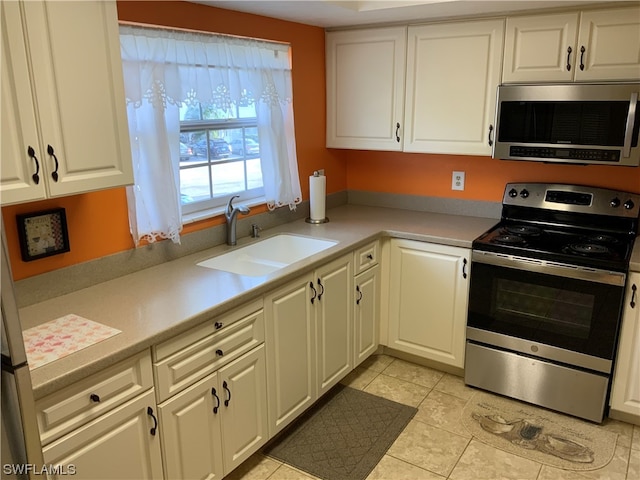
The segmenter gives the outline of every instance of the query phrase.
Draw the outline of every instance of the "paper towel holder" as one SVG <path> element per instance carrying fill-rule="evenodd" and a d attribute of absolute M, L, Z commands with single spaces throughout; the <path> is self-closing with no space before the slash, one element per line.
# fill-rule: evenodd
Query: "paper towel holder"
<path fill-rule="evenodd" d="M 312 219 L 309 217 L 308 216 L 305 220 L 306 223 L 315 224 L 321 224 L 329 222 L 329 219 L 326 217 L 322 219 Z"/>
<path fill-rule="evenodd" d="M 315 224 L 321 224 L 329 222 L 329 220 L 326 216 L 322 219 L 313 219 L 309 217 L 308 216 L 305 220 L 306 223 Z M 317 177 L 324 174 L 324 170 L 320 171 L 314 171 L 313 176 Z"/>

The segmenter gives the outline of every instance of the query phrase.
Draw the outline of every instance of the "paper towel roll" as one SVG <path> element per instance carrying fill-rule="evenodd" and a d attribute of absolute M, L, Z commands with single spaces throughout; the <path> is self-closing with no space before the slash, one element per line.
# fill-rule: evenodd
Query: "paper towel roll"
<path fill-rule="evenodd" d="M 315 221 L 324 220 L 326 211 L 326 177 L 322 175 L 313 175 L 309 177 L 310 193 L 310 218 Z"/>

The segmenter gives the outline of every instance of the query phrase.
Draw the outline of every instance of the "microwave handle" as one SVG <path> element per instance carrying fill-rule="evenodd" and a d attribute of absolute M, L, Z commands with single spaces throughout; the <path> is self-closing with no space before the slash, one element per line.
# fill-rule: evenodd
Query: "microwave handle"
<path fill-rule="evenodd" d="M 629 108 L 626 125 L 624 141 L 623 152 L 623 157 L 626 158 L 630 157 L 631 151 L 631 145 L 634 128 L 635 118 L 638 99 L 638 92 L 633 92 L 630 99 Z"/>

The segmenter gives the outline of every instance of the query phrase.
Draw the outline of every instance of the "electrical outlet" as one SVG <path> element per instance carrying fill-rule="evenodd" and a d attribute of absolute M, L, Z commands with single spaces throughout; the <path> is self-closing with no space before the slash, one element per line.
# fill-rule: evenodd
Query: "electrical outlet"
<path fill-rule="evenodd" d="M 459 171 L 454 171 L 452 174 L 452 190 L 460 190 L 460 191 L 464 190 L 465 186 L 465 172 Z"/>

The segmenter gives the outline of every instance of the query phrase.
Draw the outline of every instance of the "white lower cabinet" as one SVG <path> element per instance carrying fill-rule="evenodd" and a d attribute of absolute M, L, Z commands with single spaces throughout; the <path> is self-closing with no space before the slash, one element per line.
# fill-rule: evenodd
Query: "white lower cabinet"
<path fill-rule="evenodd" d="M 612 409 L 632 416 L 635 424 L 640 425 L 640 273 L 631 272 L 627 282 L 627 290 L 618 350 L 610 404 Z"/>
<path fill-rule="evenodd" d="M 265 298 L 266 342 L 268 346 L 267 359 L 267 373 L 269 388 L 269 434 L 273 436 L 309 407 L 323 393 L 333 386 L 352 369 L 352 332 L 351 312 L 352 258 L 350 253 L 327 264 L 310 274 L 304 275 L 269 294 Z"/>
<path fill-rule="evenodd" d="M 68 477 L 74 471 L 74 478 L 101 479 L 161 479 L 163 474 L 156 405 L 150 354 L 147 350 L 36 401 L 36 414 L 43 450 L 45 465 L 56 465 L 57 473 L 50 474 L 49 478 Z"/>
<path fill-rule="evenodd" d="M 73 478 L 90 479 L 162 479 L 163 475 L 159 434 L 155 428 L 157 425 L 157 411 L 155 405 L 155 397 L 152 389 L 145 393 L 86 424 L 63 437 L 45 446 L 43 452 L 45 465 L 60 465 L 59 475 L 50 475 L 49 478 L 59 478 L 68 477 L 72 468 L 75 473 Z"/>
<path fill-rule="evenodd" d="M 159 406 L 166 479 L 188 479 L 195 478 L 218 479 L 229 473 L 264 444 L 268 440 L 267 424 L 265 359 L 263 344 L 171 398 Z"/>
<path fill-rule="evenodd" d="M 455 367 L 463 368 L 464 364 L 465 331 L 468 299 L 469 277 L 469 249 L 402 239 L 392 239 L 390 247 L 389 316 L 388 346 L 395 349 Z"/>
<path fill-rule="evenodd" d="M 353 367 L 356 367 L 377 350 L 379 343 L 380 305 L 380 267 L 378 263 L 377 253 L 379 249 L 379 243 L 375 242 L 373 251 L 376 253 L 366 253 L 368 259 L 373 266 L 363 265 L 362 273 L 357 274 L 354 278 L 354 291 L 355 297 L 353 298 L 354 352 Z M 358 253 L 356 253 L 356 262 L 358 265 Z M 360 269 L 356 268 L 356 273 Z"/>

